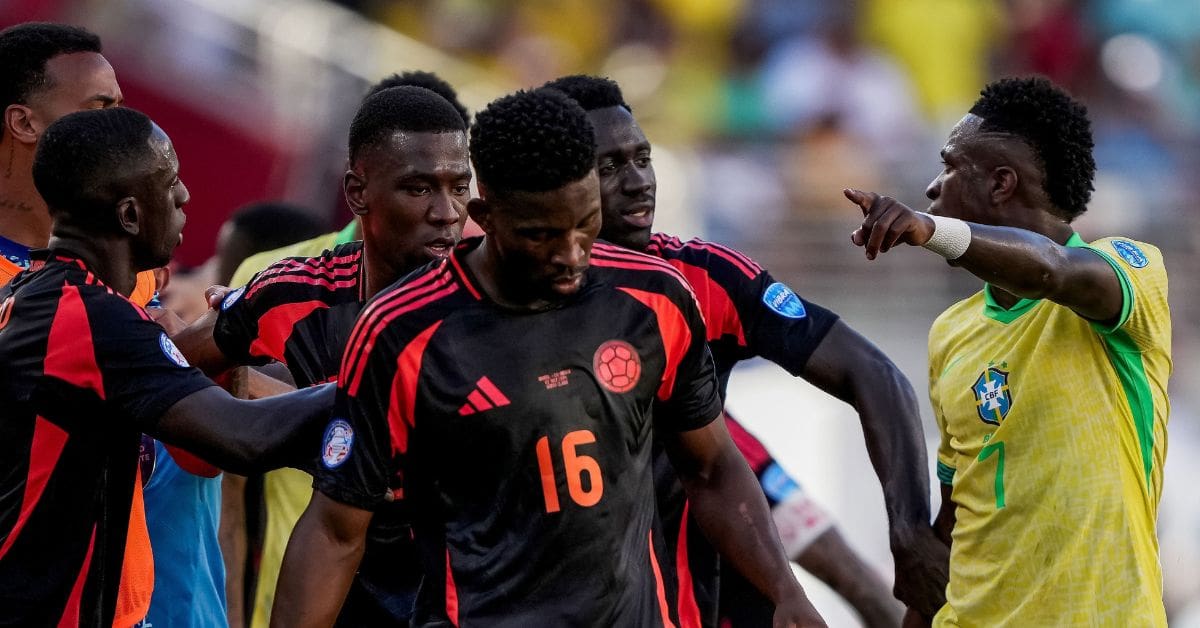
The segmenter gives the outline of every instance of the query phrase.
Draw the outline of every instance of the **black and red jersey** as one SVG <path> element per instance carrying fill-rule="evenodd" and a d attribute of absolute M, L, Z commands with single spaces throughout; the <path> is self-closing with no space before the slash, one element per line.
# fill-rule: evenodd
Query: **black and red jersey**
<path fill-rule="evenodd" d="M 255 275 L 248 284 L 229 294 L 222 303 L 213 335 L 217 345 L 230 360 L 240 364 L 263 364 L 275 360 L 286 365 L 299 388 L 332 381 L 336 378 L 343 350 L 354 323 L 366 300 L 362 241 L 353 241 L 339 245 L 317 257 L 283 259 Z"/>
<path fill-rule="evenodd" d="M 809 359 L 838 318 L 834 313 L 803 299 L 744 254 L 722 245 L 695 239 L 684 242 L 668 234 L 655 233 L 645 252 L 665 260 L 687 278 L 699 301 L 707 326 L 709 343 L 724 396 L 730 374 L 738 361 L 761 356 L 779 365 L 793 375 L 801 375 Z M 716 626 L 721 564 L 717 554 L 688 515 L 686 497 L 664 452 L 656 453 L 656 490 L 667 543 L 674 556 L 671 565 L 680 584 L 677 600 L 682 627 Z M 778 498 L 778 485 L 791 482 L 760 441 L 729 416 L 725 417 L 732 438 L 760 481 L 772 507 Z"/>
<path fill-rule="evenodd" d="M 285 258 L 255 275 L 247 285 L 230 294 L 223 300 L 213 334 L 217 345 L 228 358 L 240 364 L 262 364 L 274 360 L 286 365 L 299 388 L 336 380 L 343 353 L 355 321 L 365 304 L 365 262 L 361 240 L 340 244 L 313 258 Z M 355 578 L 352 594 L 339 617 L 339 625 L 365 625 L 406 622 L 410 616 L 421 575 L 409 521 L 400 513 L 401 506 L 388 504 L 374 518 L 368 536 L 368 554 Z"/>
<path fill-rule="evenodd" d="M 720 401 L 700 310 L 682 275 L 660 260 L 596 242 L 581 290 L 550 309 L 536 312 L 507 310 L 485 297 L 462 260 L 482 240 L 473 238 L 459 245 L 448 260 L 430 265 L 380 294 L 361 315 L 347 348 L 339 381 L 339 401 L 327 432 L 316 487 L 330 497 L 361 508 L 378 508 L 389 490 L 412 514 L 426 575 L 415 612 L 414 625 L 476 624 L 493 626 L 566 625 L 651 626 L 678 623 L 666 593 L 650 466 L 652 432 L 698 429 L 720 413 Z"/>
<path fill-rule="evenodd" d="M 100 282 L 81 260 L 61 252 L 40 251 L 31 267 L 0 291 L 0 626 L 112 626 L 128 532 L 146 533 L 144 522 L 132 521 L 142 510 L 135 497 L 142 432 L 154 433 L 158 419 L 177 401 L 214 383 L 189 366 L 162 329 L 142 309 Z"/>

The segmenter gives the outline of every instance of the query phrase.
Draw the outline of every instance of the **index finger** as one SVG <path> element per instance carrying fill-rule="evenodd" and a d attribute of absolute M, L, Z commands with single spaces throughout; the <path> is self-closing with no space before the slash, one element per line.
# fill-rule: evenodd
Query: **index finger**
<path fill-rule="evenodd" d="M 842 191 L 846 198 L 860 206 L 864 216 L 867 215 L 872 207 L 878 201 L 878 195 L 872 192 L 865 192 L 855 189 L 847 188 Z"/>

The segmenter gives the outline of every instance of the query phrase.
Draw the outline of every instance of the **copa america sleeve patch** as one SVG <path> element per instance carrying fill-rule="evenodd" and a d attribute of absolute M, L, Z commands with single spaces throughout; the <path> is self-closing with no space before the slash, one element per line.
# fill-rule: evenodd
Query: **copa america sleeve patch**
<path fill-rule="evenodd" d="M 782 283 L 776 281 L 766 288 L 763 294 L 762 300 L 769 309 L 782 316 L 793 319 L 803 319 L 806 315 L 806 311 L 802 301 L 792 290 Z"/>
<path fill-rule="evenodd" d="M 160 334 L 159 341 L 160 347 L 165 356 L 174 363 L 181 367 L 187 368 L 191 366 L 182 353 L 168 336 L 165 332 Z"/>
<path fill-rule="evenodd" d="M 237 302 L 244 293 L 247 286 L 243 286 L 226 295 L 226 296 L 222 301 L 220 306 L 222 311 L 228 310 L 231 306 Z"/>
<path fill-rule="evenodd" d="M 343 464 L 350 456 L 355 433 L 348 422 L 342 419 L 334 419 L 326 429 L 323 440 L 322 453 L 322 462 L 327 469 L 334 469 Z"/>
<path fill-rule="evenodd" d="M 1125 240 L 1113 240 L 1111 243 L 1118 255 L 1131 266 L 1136 269 L 1143 268 L 1149 264 L 1149 259 L 1139 247 L 1132 242 Z"/>

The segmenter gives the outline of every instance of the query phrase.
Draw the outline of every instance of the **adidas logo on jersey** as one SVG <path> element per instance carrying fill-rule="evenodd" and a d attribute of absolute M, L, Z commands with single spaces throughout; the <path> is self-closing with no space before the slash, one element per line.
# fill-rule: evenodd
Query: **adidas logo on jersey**
<path fill-rule="evenodd" d="M 484 376 L 477 381 L 475 389 L 468 395 L 466 403 L 457 411 L 462 416 L 467 416 L 495 408 L 510 405 L 509 399 L 492 383 L 488 377 Z"/>

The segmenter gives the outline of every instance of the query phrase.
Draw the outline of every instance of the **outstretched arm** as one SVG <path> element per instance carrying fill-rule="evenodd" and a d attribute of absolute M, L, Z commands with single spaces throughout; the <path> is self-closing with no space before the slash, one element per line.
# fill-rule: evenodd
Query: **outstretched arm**
<path fill-rule="evenodd" d="M 291 465 L 301 465 L 317 453 L 321 431 L 327 422 L 333 404 L 335 391 L 334 385 L 328 384 L 265 399 L 250 401 L 236 399 L 220 388 L 211 386 L 193 393 L 174 403 L 148 433 L 164 442 L 183 448 L 224 469 L 244 475 Z"/>
<path fill-rule="evenodd" d="M 692 510 L 706 537 L 713 541 L 723 557 L 728 560 L 777 606 L 775 626 L 825 626 L 823 621 L 794 577 L 758 482 L 730 438 L 724 421 L 716 420 L 699 429 L 675 433 L 667 438 L 667 450 L 690 501 Z"/>
<path fill-rule="evenodd" d="M 917 400 L 912 386 L 896 365 L 873 344 L 839 319 L 823 338 L 805 366 L 802 377 L 825 392 L 852 405 L 859 414 L 870 459 L 882 486 L 888 515 L 891 547 L 895 558 L 895 593 L 898 599 L 930 615 L 944 604 L 948 570 L 948 552 L 931 529 L 927 459 Z"/>
<path fill-rule="evenodd" d="M 1018 297 L 1032 299 L 1047 299 L 1071 309 L 1086 319 L 1103 322 L 1117 321 L 1124 303 L 1121 284 L 1115 271 L 1104 258 L 1092 251 L 1064 246 L 1043 235 L 1023 229 L 964 223 L 969 228 L 968 245 L 951 263 Z M 862 209 L 864 216 L 862 226 L 851 235 L 853 244 L 864 247 L 869 260 L 899 244 L 927 246 L 935 232 L 935 220 L 930 215 L 913 210 L 894 199 L 856 190 L 844 190 L 846 197 Z"/>
<path fill-rule="evenodd" d="M 333 625 L 348 592 L 364 551 L 366 533 L 373 513 L 334 500 L 315 490 L 311 501 L 299 520 L 288 543 L 281 569 L 271 616 L 271 625 L 291 628 L 326 627 Z"/>

